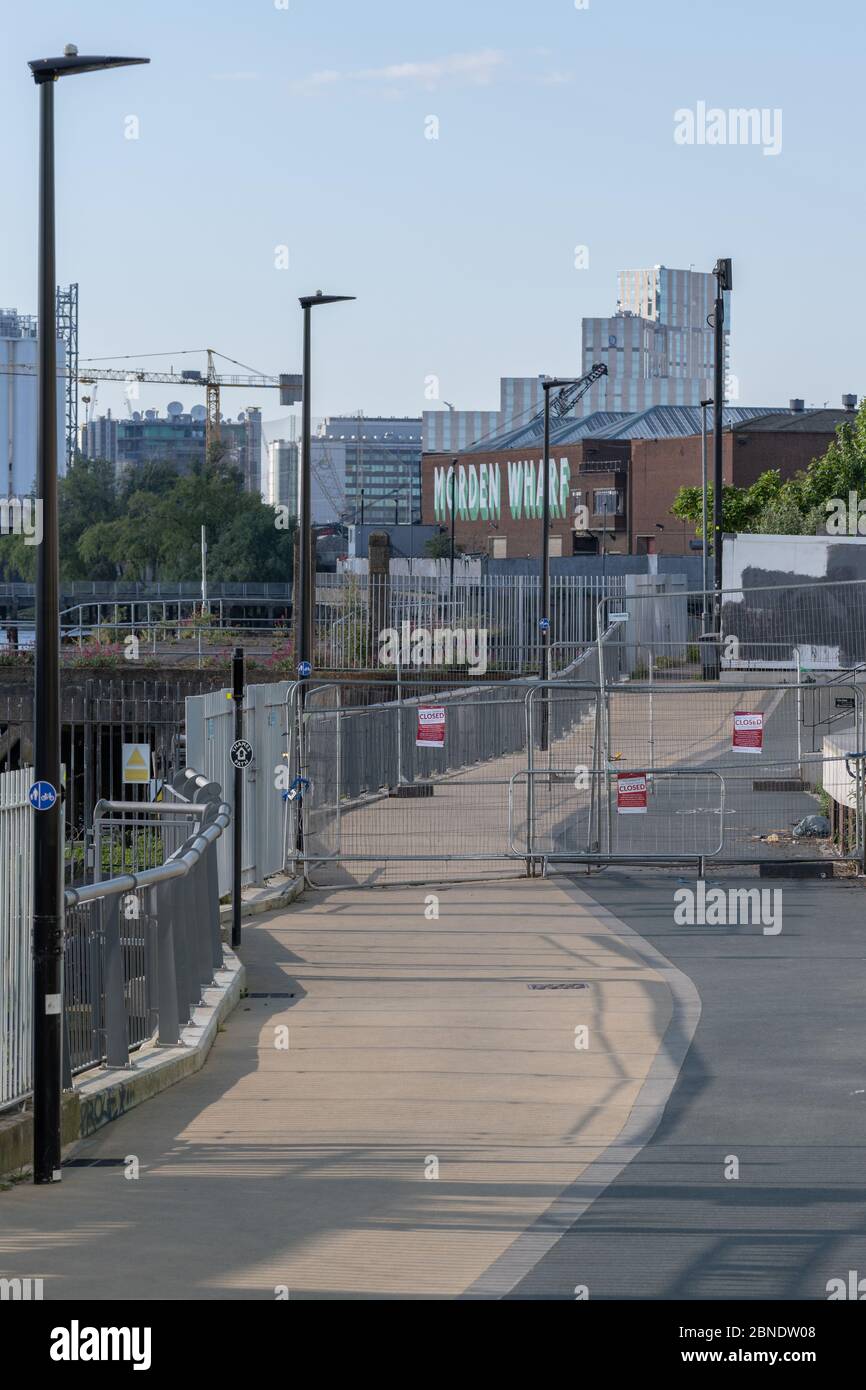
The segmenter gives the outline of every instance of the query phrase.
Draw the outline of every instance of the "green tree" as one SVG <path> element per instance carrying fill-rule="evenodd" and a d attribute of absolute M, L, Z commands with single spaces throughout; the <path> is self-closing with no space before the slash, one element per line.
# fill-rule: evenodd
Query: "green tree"
<path fill-rule="evenodd" d="M 450 533 L 442 532 L 430 538 L 425 544 L 425 553 L 427 557 L 435 559 L 450 559 Z M 455 542 L 455 554 L 463 554 L 463 546 Z"/>
<path fill-rule="evenodd" d="M 866 497 L 866 403 L 865 399 L 852 421 L 845 421 L 836 428 L 835 437 L 823 455 L 811 461 L 807 469 L 783 483 L 777 469 L 765 472 L 749 488 L 723 487 L 723 530 L 771 534 L 815 534 L 824 530 L 834 501 L 847 507 L 850 492 L 859 499 Z M 671 508 L 673 515 L 694 522 L 699 533 L 701 521 L 701 488 L 681 488 Z M 712 487 L 708 491 L 708 509 L 712 516 Z"/>

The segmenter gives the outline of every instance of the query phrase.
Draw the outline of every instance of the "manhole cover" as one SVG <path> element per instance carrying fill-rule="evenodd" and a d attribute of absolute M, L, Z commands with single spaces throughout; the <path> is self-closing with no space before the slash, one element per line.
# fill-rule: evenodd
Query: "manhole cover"
<path fill-rule="evenodd" d="M 583 990 L 589 987 L 587 983 L 563 982 L 551 982 L 547 983 L 532 983 L 528 984 L 528 988 L 533 991 L 562 990 Z"/>

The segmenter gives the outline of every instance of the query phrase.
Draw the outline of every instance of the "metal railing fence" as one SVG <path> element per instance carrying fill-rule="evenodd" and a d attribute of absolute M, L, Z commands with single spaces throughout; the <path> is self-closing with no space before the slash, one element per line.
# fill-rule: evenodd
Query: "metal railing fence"
<path fill-rule="evenodd" d="M 863 858 L 862 762 L 866 745 L 862 687 L 776 682 L 675 683 L 653 687 L 620 681 L 602 686 L 596 681 L 597 650 L 588 647 L 582 655 L 583 678 L 443 690 L 432 683 L 403 689 L 399 699 L 384 699 L 381 684 L 308 686 L 297 712 L 303 734 L 296 770 L 305 782 L 286 841 L 288 864 L 315 885 L 352 880 L 380 881 L 413 872 L 420 878 L 461 876 L 469 872 L 543 860 L 599 863 L 625 860 L 684 862 L 699 859 L 736 863 L 815 860 L 830 852 L 827 832 L 821 829 L 823 779 L 829 771 L 822 740 L 830 727 L 843 720 L 853 732 L 856 822 L 845 858 Z M 444 747 L 416 746 L 419 705 L 440 705 L 446 714 Z M 647 777 L 647 804 L 639 814 L 622 814 L 617 802 L 618 778 L 627 772 Z M 762 714 L 761 748 L 749 751 L 734 745 L 735 714 Z"/>
<path fill-rule="evenodd" d="M 32 965 L 31 956 L 32 888 L 32 842 L 33 810 L 29 802 L 28 791 L 33 779 L 32 769 L 22 768 L 16 771 L 0 774 L 0 1106 L 17 1100 L 27 1093 L 30 1077 L 32 1040 L 31 1021 Z"/>
<path fill-rule="evenodd" d="M 103 802 L 95 809 L 96 843 L 101 848 L 94 867 L 94 882 L 65 889 L 64 1014 L 64 1084 L 71 1085 L 73 1075 L 101 1063 L 111 1067 L 130 1066 L 130 1054 L 154 1037 L 160 1044 L 175 1045 L 223 963 L 216 848 L 232 817 L 218 785 L 189 768 L 174 777 L 171 798 L 163 803 Z M 23 852 L 20 909 L 10 917 L 14 930 L 6 935 L 11 943 L 0 960 L 3 1004 L 0 1010 L 0 1110 L 25 1100 L 31 1085 L 31 954 L 32 910 L 21 896 L 32 863 Z M 0 833 L 4 833 L 4 810 L 18 807 L 0 807 Z"/>
<path fill-rule="evenodd" d="M 380 665 L 380 641 L 382 632 L 423 629 L 485 633 L 488 671 L 503 674 L 530 673 L 539 669 L 543 650 L 540 628 L 542 613 L 540 581 L 538 575 L 468 575 L 457 570 L 452 591 L 448 575 L 317 574 L 316 583 L 315 665 L 318 670 L 367 671 Z M 595 640 L 597 606 L 603 596 L 618 598 L 626 592 L 623 576 L 553 575 L 550 580 L 550 641 L 586 644 Z"/>

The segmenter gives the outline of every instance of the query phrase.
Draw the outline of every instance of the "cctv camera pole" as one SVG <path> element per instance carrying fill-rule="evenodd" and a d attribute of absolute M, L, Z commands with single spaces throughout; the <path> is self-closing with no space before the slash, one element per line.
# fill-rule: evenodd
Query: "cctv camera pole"
<path fill-rule="evenodd" d="M 234 766 L 233 828 L 232 918 L 231 945 L 234 952 L 240 948 L 242 939 L 241 920 L 241 892 L 243 845 L 243 810 L 244 768 L 236 762 Z M 245 691 L 244 664 L 244 648 L 236 647 L 233 652 L 232 667 L 232 696 L 234 712 L 234 742 L 244 739 L 243 710 Z"/>

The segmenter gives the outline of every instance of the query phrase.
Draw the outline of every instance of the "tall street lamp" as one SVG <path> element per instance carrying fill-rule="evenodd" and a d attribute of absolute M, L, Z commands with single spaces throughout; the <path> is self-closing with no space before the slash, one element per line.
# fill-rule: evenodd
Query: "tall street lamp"
<path fill-rule="evenodd" d="M 301 297 L 299 301 L 304 312 L 303 343 L 302 453 L 299 471 L 298 526 L 297 538 L 298 552 L 295 630 L 297 637 L 297 657 L 299 672 L 303 679 L 311 673 L 311 606 L 310 602 L 311 517 L 311 310 L 316 306 L 354 300 L 354 296 L 326 295 L 319 291 L 314 295 Z"/>
<path fill-rule="evenodd" d="M 714 418 L 713 539 L 714 578 L 714 630 L 717 637 L 721 637 L 722 605 L 722 565 L 723 467 L 722 428 L 724 400 L 724 334 L 725 314 L 724 293 L 732 289 L 732 263 L 730 258 L 719 258 L 713 271 L 717 284 L 714 312 Z"/>
<path fill-rule="evenodd" d="M 540 591 L 540 627 L 542 638 L 542 653 L 538 676 L 543 680 L 548 680 L 550 673 L 550 640 L 551 636 L 550 615 L 549 534 L 550 508 L 550 391 L 578 384 L 584 378 L 544 378 L 542 382 L 544 410 L 543 414 L 544 426 L 543 447 L 542 520 L 541 576 Z"/>
<path fill-rule="evenodd" d="M 31 61 L 29 65 L 40 92 L 39 180 L 37 498 L 42 508 L 42 542 L 38 548 L 35 611 L 34 785 L 29 796 L 36 811 L 33 833 L 33 1178 L 37 1185 L 61 1180 L 62 1013 L 64 928 L 59 665 L 59 546 L 57 508 L 57 404 L 54 143 L 54 84 L 60 77 L 149 62 L 146 58 L 80 56 L 75 45 L 67 45 L 62 56 Z"/>
<path fill-rule="evenodd" d="M 702 464 L 702 585 L 703 592 L 702 609 L 702 635 L 708 632 L 708 590 L 709 586 L 708 565 L 708 515 L 707 462 L 707 407 L 713 403 L 709 400 L 701 400 L 702 422 L 702 448 L 701 452 Z"/>

